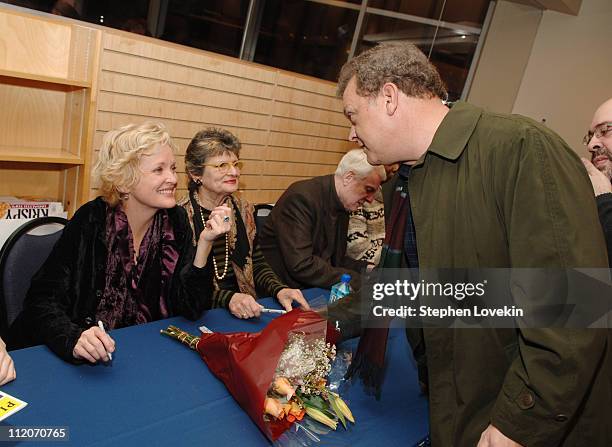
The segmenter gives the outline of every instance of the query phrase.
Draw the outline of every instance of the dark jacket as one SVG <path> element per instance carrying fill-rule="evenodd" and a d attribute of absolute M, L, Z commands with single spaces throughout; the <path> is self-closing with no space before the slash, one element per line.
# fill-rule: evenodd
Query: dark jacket
<path fill-rule="evenodd" d="M 444 119 L 426 153 L 413 167 L 409 180 L 409 191 L 416 232 L 420 268 L 480 268 L 607 267 L 605 244 L 592 196 L 592 187 L 580 160 L 568 146 L 552 131 L 527 118 L 492 114 L 464 103 L 457 103 Z M 422 331 L 429 376 L 430 421 L 432 445 L 436 447 L 474 447 L 487 424 L 493 424 L 507 436 L 525 446 L 612 446 L 612 339 L 609 331 L 597 329 L 432 329 Z M 547 296 L 518 284 L 512 291 L 515 302 L 542 302 Z M 392 185 L 386 191 L 385 204 L 390 205 Z M 387 207 L 384 215 L 392 215 Z"/>
<path fill-rule="evenodd" d="M 19 346 L 44 343 L 65 360 L 74 361 L 72 351 L 82 332 L 96 324 L 95 317 L 97 307 L 104 291 L 107 251 L 105 236 L 106 204 L 100 197 L 81 206 L 67 225 L 48 258 L 34 277 L 24 303 L 24 308 L 10 329 L 10 336 L 13 346 Z M 185 211 L 180 206 L 167 210 L 174 233 L 176 247 L 179 257 L 170 288 L 170 294 L 167 305 L 170 316 L 181 315 L 191 319 L 197 319 L 205 309 L 210 308 L 212 278 L 209 266 L 200 269 L 193 266 L 194 250 L 191 231 Z"/>
<path fill-rule="evenodd" d="M 343 273 L 351 274 L 355 283 L 359 281 L 358 272 L 367 267 L 367 262 L 354 260 L 346 255 L 348 215 L 338 197 L 335 187 L 333 175 L 327 175 L 297 182 L 291 185 L 276 203 L 259 236 L 259 243 L 267 262 L 281 279 L 291 287 L 298 288 L 318 287 L 327 288 L 338 282 Z"/>
<path fill-rule="evenodd" d="M 612 193 L 605 193 L 596 197 L 596 200 L 599 217 L 606 241 L 608 255 L 609 265 L 612 269 Z"/>

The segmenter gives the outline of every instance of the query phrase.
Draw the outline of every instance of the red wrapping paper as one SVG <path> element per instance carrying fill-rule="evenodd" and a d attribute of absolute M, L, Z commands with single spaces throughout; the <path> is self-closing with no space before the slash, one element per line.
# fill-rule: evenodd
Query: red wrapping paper
<path fill-rule="evenodd" d="M 238 332 L 234 333 L 216 333 L 202 334 L 196 349 L 213 374 L 223 382 L 233 397 L 267 437 L 272 441 L 276 440 L 293 424 L 285 419 L 264 421 L 264 401 L 275 374 L 279 359 L 286 346 L 290 332 L 303 332 L 308 337 L 325 337 L 327 322 L 316 312 L 304 310 L 297 308 L 271 321 L 262 331 L 255 333 Z"/>

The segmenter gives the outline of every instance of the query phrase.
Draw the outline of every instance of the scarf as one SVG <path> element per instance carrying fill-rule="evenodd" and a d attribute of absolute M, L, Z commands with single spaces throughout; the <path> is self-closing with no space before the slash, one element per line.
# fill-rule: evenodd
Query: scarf
<path fill-rule="evenodd" d="M 398 173 L 395 189 L 392 196 L 391 216 L 387 221 L 385 232 L 385 238 L 378 268 L 400 268 L 402 264 L 402 259 L 405 254 L 410 267 L 418 267 L 418 262 L 416 255 L 416 240 L 414 226 L 411 214 L 408 190 L 408 176 L 410 167 L 403 164 Z M 362 380 L 367 391 L 373 392 L 379 401 L 384 374 L 384 364 L 390 320 L 390 317 L 377 327 L 365 329 L 360 339 L 356 354 L 345 376 L 349 378 L 357 374 Z M 416 261 L 417 265 L 411 265 Z"/>
<path fill-rule="evenodd" d="M 228 236 L 229 240 L 229 259 L 235 275 L 237 284 L 240 292 L 257 297 L 253 272 L 252 254 L 256 229 L 254 217 L 254 208 L 247 202 L 230 196 L 225 202 L 232 210 L 234 217 Z M 197 239 L 204 228 L 202 221 L 202 208 L 198 200 L 197 191 L 193 191 L 189 197 L 192 210 L 191 220 L 194 226 L 194 233 Z M 215 290 L 222 288 L 216 277 L 213 277 Z M 211 250 L 211 256 L 215 255 Z"/>
<path fill-rule="evenodd" d="M 134 244 L 133 237 L 126 215 L 120 206 L 107 209 L 106 228 L 107 253 L 104 292 L 97 306 L 96 319 L 104 321 L 109 329 L 124 327 L 169 317 L 167 304 L 170 297 L 171 280 L 177 264 L 179 255 L 175 245 L 174 233 L 166 210 L 158 210 L 141 243 L 138 256 L 138 262 L 134 262 Z"/>

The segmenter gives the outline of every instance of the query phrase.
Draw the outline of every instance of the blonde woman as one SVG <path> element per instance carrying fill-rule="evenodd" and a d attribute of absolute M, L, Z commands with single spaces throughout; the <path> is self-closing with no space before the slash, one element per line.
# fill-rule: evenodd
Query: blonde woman
<path fill-rule="evenodd" d="M 195 319 L 211 305 L 212 282 L 207 258 L 215 239 L 229 230 L 229 208 L 217 207 L 213 210 L 195 246 L 185 211 L 176 205 L 174 196 L 177 184 L 175 150 L 169 135 L 161 123 L 145 123 L 141 125 L 130 125 L 108 132 L 103 141 L 94 175 L 102 195 L 81 207 L 70 221 L 46 262 L 33 279 L 22 312 L 12 330 L 28 343 L 45 343 L 60 356 L 69 361 L 106 362 L 115 348 L 115 343 L 98 322 L 108 330 L 180 315 Z"/>

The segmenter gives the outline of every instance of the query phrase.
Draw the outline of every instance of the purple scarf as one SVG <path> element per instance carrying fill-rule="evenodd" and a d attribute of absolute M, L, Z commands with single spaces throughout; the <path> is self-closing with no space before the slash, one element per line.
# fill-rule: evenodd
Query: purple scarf
<path fill-rule="evenodd" d="M 167 302 L 170 296 L 170 288 L 171 280 L 177 264 L 179 255 L 175 245 L 174 233 L 166 210 L 158 210 L 140 245 L 137 264 L 134 260 L 134 246 L 133 237 L 126 215 L 120 206 L 107 208 L 106 228 L 107 256 L 104 291 L 96 312 L 96 320 L 102 320 L 109 329 L 124 327 L 169 317 Z"/>

